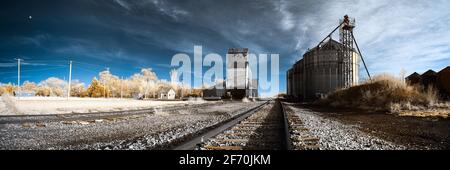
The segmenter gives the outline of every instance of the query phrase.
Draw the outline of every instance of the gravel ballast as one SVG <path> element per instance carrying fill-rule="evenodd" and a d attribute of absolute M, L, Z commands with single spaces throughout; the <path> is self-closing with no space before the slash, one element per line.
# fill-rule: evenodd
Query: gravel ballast
<path fill-rule="evenodd" d="M 363 132 L 359 130 L 357 126 L 353 125 L 349 125 L 343 124 L 337 121 L 322 117 L 316 113 L 308 109 L 301 108 L 290 106 L 289 105 L 287 111 L 294 112 L 298 115 L 303 122 L 306 128 L 308 128 L 311 135 L 319 138 L 320 149 L 323 150 L 398 150 L 411 149 L 404 146 L 393 143 L 368 134 Z"/>
<path fill-rule="evenodd" d="M 133 149 L 165 149 L 170 142 L 185 136 L 196 132 L 204 128 L 215 125 L 262 103 L 263 102 L 252 102 L 248 103 L 236 102 L 226 102 L 200 107 L 185 107 L 174 110 L 167 111 L 156 109 L 156 111 L 148 114 L 130 115 L 111 116 L 111 118 L 99 118 L 93 114 L 91 121 L 90 115 L 80 116 L 80 120 L 61 121 L 37 122 L 25 122 L 4 120 L 0 125 L 0 149 Z M 18 119 L 13 117 L 2 118 L 5 119 Z"/>

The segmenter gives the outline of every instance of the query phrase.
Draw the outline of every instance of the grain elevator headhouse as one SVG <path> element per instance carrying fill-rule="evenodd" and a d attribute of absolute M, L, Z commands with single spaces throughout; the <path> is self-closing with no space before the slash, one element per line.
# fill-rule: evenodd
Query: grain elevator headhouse
<path fill-rule="evenodd" d="M 245 97 L 249 98 L 253 98 L 258 96 L 258 90 L 257 92 L 258 86 L 257 80 L 251 77 L 252 73 L 249 66 L 249 62 L 248 58 L 249 52 L 248 48 L 229 48 L 227 55 L 227 70 L 226 87 L 227 93 L 229 93 L 233 98 L 240 99 Z"/>
<path fill-rule="evenodd" d="M 307 50 L 302 59 L 301 59 L 294 64 L 292 68 L 287 71 L 287 94 L 294 98 L 302 100 L 310 100 L 322 97 L 329 93 L 341 88 L 347 88 L 358 84 L 359 78 L 359 58 L 361 58 L 358 46 L 354 38 L 353 31 L 356 27 L 355 20 L 346 15 L 343 19 L 341 19 L 338 26 L 315 47 Z M 332 38 L 332 34 L 339 29 L 339 41 L 337 41 Z M 366 70 L 370 79 L 370 73 Z"/>

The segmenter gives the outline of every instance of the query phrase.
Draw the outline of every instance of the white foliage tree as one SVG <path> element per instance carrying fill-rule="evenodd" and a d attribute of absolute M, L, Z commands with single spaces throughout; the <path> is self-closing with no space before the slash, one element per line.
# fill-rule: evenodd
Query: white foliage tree
<path fill-rule="evenodd" d="M 58 78 L 54 77 L 51 77 L 45 80 L 40 82 L 39 85 L 40 87 L 49 88 L 50 90 L 50 95 L 53 96 L 64 96 L 65 94 L 65 90 L 67 87 L 67 82 Z"/>
<path fill-rule="evenodd" d="M 71 85 L 71 96 L 82 97 L 86 97 L 87 95 L 86 89 L 87 91 L 85 84 L 76 79 L 77 80 L 72 80 Z"/>
<path fill-rule="evenodd" d="M 120 83 L 121 81 L 118 76 L 112 75 L 110 71 L 108 70 L 107 70 L 99 73 L 100 80 L 99 78 L 100 83 L 106 87 L 105 90 L 105 97 L 116 97 L 120 95 Z"/>
<path fill-rule="evenodd" d="M 130 83 L 133 89 L 133 93 L 138 93 L 144 95 L 145 98 L 149 98 L 147 97 L 152 96 L 154 97 L 157 90 L 156 84 L 158 79 L 156 73 L 151 70 L 153 69 L 149 68 L 143 68 L 140 73 L 137 73 L 133 75 L 130 79 Z"/>

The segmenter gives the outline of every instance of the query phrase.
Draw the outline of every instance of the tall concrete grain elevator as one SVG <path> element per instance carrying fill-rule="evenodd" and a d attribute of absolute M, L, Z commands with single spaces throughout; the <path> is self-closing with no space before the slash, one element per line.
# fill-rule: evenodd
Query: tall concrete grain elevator
<path fill-rule="evenodd" d="M 358 46 L 353 35 L 353 30 L 355 27 L 355 20 L 350 18 L 346 15 L 340 22 L 339 26 L 337 27 L 315 47 L 306 51 L 301 59 L 294 64 L 292 68 L 288 70 L 286 75 L 287 95 L 294 99 L 303 100 L 312 100 L 323 97 L 329 93 L 341 88 L 347 88 L 358 84 L 359 78 L 359 58 L 361 58 Z M 339 29 L 339 41 L 332 39 L 332 34 Z M 370 79 L 370 73 L 366 70 Z M 354 49 L 355 44 L 358 50 Z"/>

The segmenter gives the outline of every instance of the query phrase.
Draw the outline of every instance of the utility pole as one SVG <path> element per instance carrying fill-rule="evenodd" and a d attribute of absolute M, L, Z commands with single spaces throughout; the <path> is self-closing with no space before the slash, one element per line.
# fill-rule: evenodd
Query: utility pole
<path fill-rule="evenodd" d="M 106 77 L 104 81 L 103 79 L 104 89 L 104 97 L 107 98 L 107 96 L 106 91 L 107 93 L 106 89 L 106 85 L 107 81 L 106 83 Z M 106 67 L 106 71 L 108 72 L 109 75 L 109 67 Z"/>
<path fill-rule="evenodd" d="M 120 93 L 120 97 L 122 100 L 123 96 L 123 77 L 122 75 L 120 82 L 120 88 L 121 92 Z"/>
<path fill-rule="evenodd" d="M 106 98 L 106 84 L 105 80 L 103 80 L 104 90 L 104 98 Z"/>
<path fill-rule="evenodd" d="M 19 101 L 21 92 L 20 83 L 20 67 L 21 59 L 19 58 L 15 60 L 19 61 L 18 62 L 18 78 L 17 82 L 18 92 L 20 94 L 15 94 L 19 97 L 18 98 Z"/>
<path fill-rule="evenodd" d="M 72 61 L 70 61 L 69 64 L 69 74 L 68 87 L 67 94 L 68 92 L 67 97 L 67 101 L 70 97 L 71 91 L 71 84 L 72 70 Z"/>
<path fill-rule="evenodd" d="M 184 85 L 182 81 L 181 84 L 181 91 L 180 94 L 181 92 L 180 97 L 182 100 L 184 96 L 182 95 L 184 95 L 183 92 Z"/>

